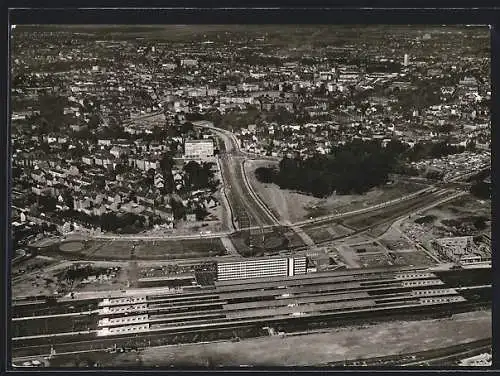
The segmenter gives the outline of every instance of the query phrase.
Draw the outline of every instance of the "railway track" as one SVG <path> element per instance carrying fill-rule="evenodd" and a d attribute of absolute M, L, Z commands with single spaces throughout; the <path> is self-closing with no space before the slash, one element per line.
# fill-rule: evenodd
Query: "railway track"
<path fill-rule="evenodd" d="M 69 347 L 81 351 L 87 351 L 104 348 L 109 344 L 125 345 L 131 341 L 150 341 L 162 337 L 171 338 L 174 343 L 185 343 L 200 340 L 213 340 L 226 335 L 228 330 L 246 330 L 250 328 L 254 337 L 263 326 L 271 326 L 289 332 L 321 327 L 341 326 L 353 322 L 380 321 L 408 315 L 414 318 L 445 316 L 477 309 L 488 305 L 491 300 L 488 294 L 481 294 L 474 300 L 463 299 L 452 287 L 426 282 L 421 278 L 431 278 L 430 282 L 440 282 L 433 274 L 423 271 L 405 270 L 394 273 L 390 271 L 369 272 L 365 271 L 364 275 L 352 275 L 347 272 L 328 273 L 283 281 L 273 281 L 249 284 L 222 285 L 204 293 L 188 294 L 184 296 L 157 296 L 129 301 L 122 298 L 110 301 L 106 305 L 119 308 L 121 304 L 136 304 L 139 310 L 130 312 L 118 309 L 114 311 L 104 310 L 92 319 L 97 322 L 97 318 L 129 317 L 125 320 L 129 326 L 134 315 L 145 315 L 148 330 L 128 332 L 121 329 L 108 337 L 99 335 L 99 328 L 107 323 L 92 324 L 85 320 L 84 324 L 95 329 L 75 333 L 45 334 L 29 338 L 19 337 L 13 340 L 13 351 L 18 357 L 41 354 L 52 346 L 59 352 Z M 128 325 L 121 320 L 115 325 Z M 304 312 L 300 315 L 291 314 L 295 312 Z M 492 288 L 488 285 L 483 290 Z M 178 336 L 184 336 L 180 341 Z"/>
<path fill-rule="evenodd" d="M 431 198 L 436 199 L 435 193 L 430 193 L 411 202 L 409 206 L 405 206 L 405 208 L 395 212 L 395 213 L 374 222 L 368 225 L 358 228 L 352 227 L 352 232 L 344 235 L 336 236 L 323 240 L 315 241 L 315 245 L 321 245 L 344 239 L 369 232 L 369 231 L 382 225 L 388 224 L 393 222 L 399 218 L 404 217 L 410 212 L 417 210 L 422 210 L 431 205 L 430 200 Z M 383 213 L 381 209 L 378 209 L 373 212 L 359 214 L 360 217 L 372 214 L 376 216 Z M 334 224 L 338 224 L 340 220 L 333 220 L 329 224 L 323 223 L 321 226 Z M 458 196 L 458 194 L 453 194 L 446 200 L 451 200 Z M 308 228 L 302 228 L 307 232 Z M 303 247 L 305 250 L 307 247 Z"/>
<path fill-rule="evenodd" d="M 483 342 L 490 342 L 489 344 L 482 345 L 479 341 L 476 343 L 466 344 L 459 347 L 454 350 L 457 352 L 453 352 L 448 354 L 444 354 L 440 351 L 435 351 L 436 354 L 429 354 L 427 358 L 418 361 L 414 361 L 407 363 L 401 364 L 404 366 L 428 366 L 437 365 L 435 366 L 443 365 L 443 363 L 455 363 L 461 359 L 481 354 L 487 352 L 491 352 L 492 345 L 491 343 L 491 338 Z"/>
<path fill-rule="evenodd" d="M 370 358 L 339 362 L 326 363 L 325 366 L 337 367 L 348 366 L 378 367 L 385 366 L 409 366 L 430 365 L 437 362 L 447 361 L 451 361 L 483 352 L 491 351 L 492 342 L 492 338 L 486 338 L 478 340 L 447 347 L 429 350 L 388 356 Z"/>
<path fill-rule="evenodd" d="M 261 328 L 271 326 L 283 331 L 290 333 L 297 331 L 329 327 L 364 324 L 390 320 L 436 318 L 449 316 L 455 313 L 464 312 L 474 309 L 474 305 L 467 304 L 453 307 L 427 307 L 409 314 L 406 309 L 402 310 L 392 309 L 377 313 L 371 310 L 356 314 L 352 312 L 344 313 L 343 317 L 336 315 L 312 318 L 294 319 L 288 318 L 284 319 L 248 320 L 236 323 L 218 323 L 209 327 L 163 328 L 155 332 L 135 333 L 103 338 L 91 334 L 75 336 L 70 340 L 62 337 L 35 343 L 14 343 L 12 350 L 14 360 L 21 357 L 32 356 L 48 356 L 53 348 L 57 353 L 63 353 L 69 349 L 73 351 L 86 351 L 105 350 L 115 346 L 132 346 L 139 348 L 169 344 L 189 343 L 233 338 L 235 331 L 240 338 L 249 338 L 266 335 Z"/>

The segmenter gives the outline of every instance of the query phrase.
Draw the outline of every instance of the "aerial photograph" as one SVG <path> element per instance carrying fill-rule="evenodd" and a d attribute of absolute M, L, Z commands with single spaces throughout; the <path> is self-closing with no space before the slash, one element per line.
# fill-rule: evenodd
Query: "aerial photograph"
<path fill-rule="evenodd" d="M 10 35 L 11 241 L 9 342 L 11 347 L 11 368 L 194 369 L 227 369 L 425 367 L 492 367 L 492 350 L 490 32 L 488 25 L 235 25 L 12 25 Z"/>

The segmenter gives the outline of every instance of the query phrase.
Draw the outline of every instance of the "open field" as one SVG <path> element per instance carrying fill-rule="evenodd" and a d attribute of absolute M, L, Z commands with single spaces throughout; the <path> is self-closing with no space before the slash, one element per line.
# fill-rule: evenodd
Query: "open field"
<path fill-rule="evenodd" d="M 88 252 L 88 255 L 96 258 L 113 259 L 130 259 L 133 246 L 133 242 L 121 241 L 95 241 L 96 244 L 92 251 Z"/>
<path fill-rule="evenodd" d="M 421 250 L 415 248 L 406 241 L 390 239 L 390 241 L 364 242 L 356 244 L 352 243 L 349 245 L 339 245 L 336 247 L 338 251 L 337 253 L 350 268 L 362 268 L 381 267 L 398 265 L 401 266 L 429 266 L 435 264 L 434 260 Z"/>
<path fill-rule="evenodd" d="M 73 242 L 66 242 L 60 245 L 60 250 L 64 252 L 79 252 L 83 251 L 84 247 L 84 244 L 81 242 L 75 241 L 71 241 Z"/>
<path fill-rule="evenodd" d="M 417 191 L 424 188 L 425 186 L 415 183 L 400 182 L 395 184 L 373 189 L 363 195 L 333 195 L 325 199 L 318 198 L 308 195 L 281 189 L 276 184 L 265 184 L 260 182 L 256 179 L 254 171 L 259 167 L 264 167 L 275 166 L 278 164 L 267 161 L 247 161 L 245 165 L 247 175 L 250 183 L 256 192 L 268 206 L 278 218 L 285 221 L 296 222 L 306 219 L 322 216 L 335 213 L 342 213 L 371 206 L 403 196 Z"/>
<path fill-rule="evenodd" d="M 238 367 L 242 365 L 265 366 L 320 366 L 331 362 L 410 353 L 420 351 L 440 348 L 491 337 L 491 310 L 474 312 L 474 314 L 457 315 L 451 318 L 432 320 L 410 321 L 397 321 L 359 327 L 338 328 L 318 333 L 290 336 L 282 338 L 278 336 L 254 338 L 237 342 L 223 342 L 147 348 L 137 353 L 112 354 L 96 353 L 81 355 L 99 359 L 101 367 L 126 366 L 191 367 L 223 366 L 230 367 Z"/>
<path fill-rule="evenodd" d="M 304 229 L 307 234 L 317 243 L 328 241 L 339 237 L 347 235 L 353 232 L 353 231 L 339 224 L 329 224 L 322 226 L 318 227 L 314 227 L 310 226 L 309 228 L 305 227 Z"/>
<path fill-rule="evenodd" d="M 491 233 L 491 201 L 480 200 L 470 195 L 468 195 L 435 207 L 420 214 L 420 216 L 403 222 L 402 227 L 408 234 L 417 233 L 423 243 L 440 237 L 469 235 L 478 232 Z M 478 220 L 480 228 L 474 223 Z"/>
<path fill-rule="evenodd" d="M 389 255 L 391 255 L 392 261 L 395 265 L 420 266 L 430 266 L 435 264 L 435 261 L 422 251 L 418 250 L 413 251 L 404 251 L 390 252 Z"/>
<path fill-rule="evenodd" d="M 51 262 L 44 260 L 35 265 L 35 261 L 40 257 L 35 257 L 22 266 L 30 273 L 17 278 L 12 284 L 12 297 L 44 295 L 51 295 L 57 291 L 61 293 L 72 291 L 75 292 L 118 290 L 128 287 L 130 277 L 128 268 L 111 263 L 104 262 L 90 263 L 84 262 L 78 263 L 81 265 L 87 265 L 94 270 L 118 267 L 114 277 L 107 280 L 103 279 L 87 283 L 81 283 L 82 278 L 77 278 L 72 281 L 64 279 L 65 272 L 74 268 L 74 263 L 68 262 Z"/>
<path fill-rule="evenodd" d="M 14 280 L 24 275 L 42 270 L 47 267 L 55 264 L 59 261 L 41 256 L 36 256 L 31 258 L 24 260 L 13 266 L 11 270 L 12 277 Z"/>
<path fill-rule="evenodd" d="M 167 241 L 140 242 L 136 245 L 135 252 L 135 257 L 141 259 L 173 259 L 196 258 L 226 255 L 226 251 L 220 239 L 216 238 L 212 239 L 204 239 L 204 241 L 197 240 Z"/>
<path fill-rule="evenodd" d="M 69 259 L 80 260 L 114 260 L 147 259 L 182 259 L 208 257 L 225 255 L 226 251 L 220 239 L 216 238 L 204 238 L 202 239 L 164 240 L 160 241 L 108 240 L 94 240 L 79 242 L 74 241 L 62 243 L 49 249 L 40 250 L 40 253 L 59 257 L 64 256 Z"/>
<path fill-rule="evenodd" d="M 56 290 L 57 286 L 51 274 L 44 273 L 45 269 L 57 263 L 54 259 L 53 261 L 40 257 L 34 257 L 15 266 L 12 270 L 12 290 L 11 292 L 13 297 L 22 296 L 52 294 L 54 290 Z"/>
<path fill-rule="evenodd" d="M 383 246 L 389 251 L 397 251 L 401 250 L 414 249 L 413 244 L 412 244 L 407 240 L 402 237 L 398 238 L 394 237 L 387 237 L 385 236 L 380 239 L 379 238 L 380 243 Z"/>

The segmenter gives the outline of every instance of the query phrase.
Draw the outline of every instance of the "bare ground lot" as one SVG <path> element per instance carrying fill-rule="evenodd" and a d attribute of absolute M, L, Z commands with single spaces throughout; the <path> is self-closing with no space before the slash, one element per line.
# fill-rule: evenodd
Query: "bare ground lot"
<path fill-rule="evenodd" d="M 428 241 L 436 238 L 448 236 L 459 236 L 463 235 L 464 229 L 469 235 L 471 231 L 479 231 L 491 233 L 491 200 L 479 200 L 471 195 L 467 195 L 443 204 L 421 213 L 421 216 L 403 222 L 402 227 L 406 231 L 412 231 L 417 232 L 422 235 L 422 241 Z M 474 219 L 481 217 L 486 219 L 484 229 L 479 230 L 474 225 Z M 457 226 L 467 226 L 462 230 Z"/>
<path fill-rule="evenodd" d="M 477 235 L 481 233 L 491 234 L 491 200 L 485 201 L 477 199 L 471 195 L 467 195 L 433 208 L 422 213 L 418 216 L 410 219 L 405 219 L 401 224 L 401 230 L 411 239 L 420 243 L 430 252 L 440 259 L 440 257 L 430 244 L 430 242 L 438 238 L 445 237 L 472 235 Z M 482 217 L 483 228 L 476 227 L 475 220 Z"/>
<path fill-rule="evenodd" d="M 89 263 L 83 262 L 79 264 L 91 265 L 96 268 L 102 268 L 119 266 L 120 270 L 117 273 L 116 277 L 109 280 L 98 280 L 94 282 L 83 284 L 79 280 L 72 284 L 65 281 L 60 278 L 61 274 L 66 270 L 72 268 L 72 262 L 50 262 L 47 260 L 37 261 L 38 257 L 28 261 L 29 264 L 23 264 L 24 268 L 31 269 L 28 275 L 19 277 L 12 281 L 12 295 L 14 298 L 23 296 L 50 295 L 57 291 L 61 292 L 66 291 L 80 292 L 118 290 L 128 287 L 129 276 L 128 267 L 105 262 Z"/>
<path fill-rule="evenodd" d="M 249 232 L 244 230 L 234 234 L 229 237 L 235 248 L 239 254 L 245 257 L 251 257 L 277 254 L 281 251 L 289 249 L 296 249 L 304 246 L 305 245 L 300 236 L 295 233 L 291 228 L 281 228 L 277 230 L 269 231 L 264 232 L 264 237 L 259 230 L 253 230 Z M 249 239 L 251 239 L 252 247 L 249 246 Z"/>
<path fill-rule="evenodd" d="M 381 236 L 379 240 L 382 245 L 389 251 L 407 250 L 411 249 L 415 249 L 414 245 L 407 240 L 407 239 L 403 237 L 401 233 L 395 229 L 391 227 Z"/>
<path fill-rule="evenodd" d="M 392 260 L 395 265 L 416 266 L 431 266 L 435 264 L 435 261 L 422 251 L 418 250 L 414 251 L 406 251 L 392 252 L 390 253 L 394 256 Z"/>
<path fill-rule="evenodd" d="M 472 314 L 459 315 L 447 319 L 412 321 L 398 321 L 360 327 L 340 328 L 323 332 L 281 338 L 277 336 L 250 339 L 235 343 L 231 342 L 224 342 L 150 348 L 138 353 L 115 354 L 112 359 L 108 355 L 106 360 L 101 361 L 101 365 L 110 367 L 114 366 L 133 365 L 168 367 L 206 367 L 208 363 L 214 366 L 237 367 L 241 365 L 266 366 L 319 366 L 331 362 L 410 353 L 419 351 L 436 349 L 491 337 L 491 311 L 477 311 Z"/>
<path fill-rule="evenodd" d="M 265 161 L 256 161 L 248 160 L 245 165 L 245 169 L 250 183 L 256 192 L 277 216 L 284 221 L 297 222 L 312 217 L 316 217 L 336 213 L 342 213 L 358 209 L 394 199 L 417 191 L 424 188 L 424 186 L 416 183 L 405 183 L 401 182 L 379 188 L 375 188 L 363 195 L 333 195 L 325 199 L 316 198 L 312 196 L 286 190 L 281 190 L 276 184 L 265 184 L 258 181 L 255 176 L 254 172 L 256 168 L 273 166 L 273 162 Z"/>
<path fill-rule="evenodd" d="M 56 288 L 56 284 L 53 282 L 47 281 L 43 278 L 51 278 L 51 274 L 43 273 L 44 269 L 57 264 L 58 260 L 50 260 L 38 256 L 21 263 L 12 268 L 12 288 L 11 292 L 13 297 L 52 294 Z"/>

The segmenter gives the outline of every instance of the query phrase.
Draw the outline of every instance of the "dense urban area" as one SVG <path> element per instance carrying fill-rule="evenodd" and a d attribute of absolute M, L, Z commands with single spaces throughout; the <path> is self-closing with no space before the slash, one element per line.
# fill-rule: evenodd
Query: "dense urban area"
<path fill-rule="evenodd" d="M 18 26 L 11 31 L 12 246 L 12 354 L 14 367 L 159 367 L 378 366 L 491 366 L 491 135 L 490 38 L 487 26 L 239 26 L 235 25 L 89 26 Z"/>

